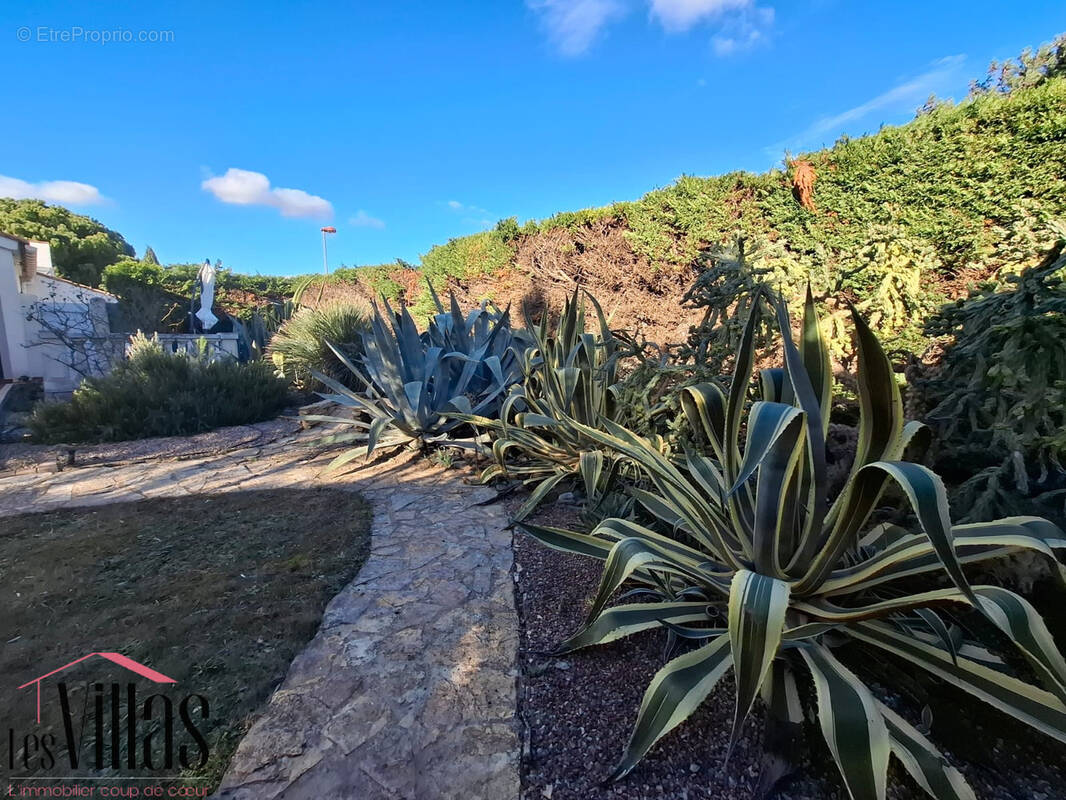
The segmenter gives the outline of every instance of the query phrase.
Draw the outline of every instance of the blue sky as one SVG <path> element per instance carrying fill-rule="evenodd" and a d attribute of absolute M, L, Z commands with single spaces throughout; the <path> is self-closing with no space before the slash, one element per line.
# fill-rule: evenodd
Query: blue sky
<path fill-rule="evenodd" d="M 139 252 L 150 243 L 164 263 L 220 259 L 235 271 L 291 274 L 321 269 L 319 227 L 332 223 L 331 265 L 416 260 L 433 245 L 515 216 L 522 220 L 636 197 L 685 173 L 707 175 L 738 169 L 762 170 L 779 161 L 786 147 L 796 152 L 908 120 L 930 92 L 960 98 L 991 59 L 1005 59 L 1066 29 L 1066 7 L 1060 2 L 1003 3 L 811 0 L 492 0 L 310 4 L 305 2 L 52 2 L 5 3 L 0 13 L 0 72 L 8 77 L 7 116 L 0 149 L 0 195 L 43 196 L 94 216 L 124 234 Z"/>

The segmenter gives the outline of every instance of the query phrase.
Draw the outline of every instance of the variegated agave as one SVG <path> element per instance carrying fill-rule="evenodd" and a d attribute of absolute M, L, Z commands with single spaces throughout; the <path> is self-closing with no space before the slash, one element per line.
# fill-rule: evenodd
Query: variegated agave
<path fill-rule="evenodd" d="M 591 438 L 572 422 L 599 429 L 604 421 L 614 419 L 618 352 L 618 343 L 597 300 L 588 294 L 598 319 L 598 333 L 587 332 L 584 302 L 577 290 L 567 301 L 554 329 L 550 328 L 547 312 L 537 326 L 527 319 L 527 336 L 534 342 L 521 356 L 522 381 L 511 388 L 496 419 L 472 415 L 453 415 L 487 432 L 492 440 L 491 447 L 481 441 L 478 449 L 495 461 L 482 474 L 483 483 L 503 477 L 519 479 L 532 489 L 529 497 L 515 515 L 516 520 L 524 519 L 553 490 L 566 481 L 580 481 L 591 507 L 611 488 L 620 465 L 618 453 Z"/>
<path fill-rule="evenodd" d="M 639 464 L 656 491 L 633 490 L 636 497 L 671 533 L 667 536 L 629 520 L 609 519 L 587 535 L 531 525 L 521 526 L 549 546 L 605 561 L 602 579 L 585 626 L 559 647 L 565 652 L 661 626 L 699 646 L 667 663 L 655 676 L 645 694 L 632 737 L 613 777 L 626 775 L 661 736 L 683 722 L 731 667 L 737 680 L 733 740 L 760 692 L 771 714 L 788 724 L 802 720 L 796 676 L 806 670 L 813 678 L 820 726 L 852 798 L 885 798 L 888 761 L 893 753 L 926 791 L 939 799 L 974 797 L 961 774 L 947 762 L 923 733 L 878 699 L 841 658 L 840 644 L 855 642 L 958 687 L 1057 740 L 1066 742 L 1066 665 L 1040 615 L 1024 598 L 996 586 L 970 586 L 962 565 L 1028 549 L 1054 559 L 1053 548 L 1066 548 L 1066 535 L 1039 517 L 1018 517 L 952 527 L 943 482 L 926 467 L 903 460 L 905 447 L 921 426 L 903 421 L 900 394 L 889 363 L 868 325 L 853 311 L 857 335 L 861 421 L 856 461 L 844 489 L 831 504 L 826 494 L 825 440 L 832 382 L 826 348 L 809 293 L 798 347 L 793 341 L 786 309 L 775 302 L 783 343 L 784 369 L 761 372 L 761 398 L 750 406 L 743 449 L 738 445 L 753 365 L 753 335 L 758 323 L 758 304 L 746 324 L 729 389 L 706 383 L 686 389 L 682 403 L 689 422 L 707 439 L 709 455 L 689 453 L 682 467 L 663 457 L 654 445 L 608 420 L 604 432 L 586 429 L 584 434 Z M 978 611 L 1009 640 L 1044 686 L 1030 685 L 959 625 L 968 609 Z M 918 533 L 885 524 L 867 530 L 867 523 L 890 481 L 899 486 L 918 522 Z M 607 606 L 611 596 L 628 580 L 659 601 Z"/>
<path fill-rule="evenodd" d="M 395 312 L 384 298 L 385 315 L 375 303 L 371 329 L 363 335 L 363 355 L 357 365 L 330 344 L 337 358 L 368 387 L 364 393 L 355 392 L 329 377 L 313 371 L 314 377 L 333 391 L 320 396 L 355 410 L 353 417 L 307 416 L 307 420 L 339 424 L 344 429 L 319 440 L 324 443 L 359 442 L 360 446 L 340 454 L 330 465 L 334 469 L 381 446 L 417 445 L 442 440 L 463 421 L 449 416 L 449 412 L 495 416 L 508 388 L 522 376 L 517 353 L 524 351 L 527 341 L 511 329 L 509 311 L 490 308 L 486 302 L 465 316 L 452 293 L 449 312 L 445 310 L 434 291 L 433 296 L 439 313 L 431 319 L 427 331 L 421 334 L 405 306 Z"/>

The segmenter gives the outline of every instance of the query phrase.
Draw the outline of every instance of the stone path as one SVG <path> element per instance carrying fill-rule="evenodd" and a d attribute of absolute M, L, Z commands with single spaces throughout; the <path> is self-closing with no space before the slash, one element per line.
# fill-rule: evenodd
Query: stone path
<path fill-rule="evenodd" d="M 517 621 L 513 596 L 511 539 L 504 510 L 497 505 L 477 506 L 493 491 L 464 484 L 459 473 L 430 465 L 426 460 L 398 457 L 337 477 L 321 474 L 328 459 L 303 446 L 311 435 L 282 426 L 254 445 L 209 456 L 149 459 L 140 451 L 137 461 L 57 470 L 54 457 L 22 459 L 17 470 L 0 471 L 0 515 L 192 493 L 323 485 L 357 490 L 375 506 L 371 554 L 358 576 L 327 606 L 320 631 L 293 663 L 286 678 L 238 748 L 217 796 L 243 800 L 357 798 L 478 798 L 506 800 L 519 797 L 519 743 L 514 715 Z"/>

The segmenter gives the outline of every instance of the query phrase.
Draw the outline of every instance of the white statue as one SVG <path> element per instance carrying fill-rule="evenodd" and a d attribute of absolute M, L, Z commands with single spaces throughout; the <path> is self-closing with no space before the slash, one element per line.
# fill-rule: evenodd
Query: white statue
<path fill-rule="evenodd" d="M 215 291 L 216 271 L 208 259 L 199 270 L 198 276 L 201 286 L 200 307 L 196 314 L 202 325 L 204 331 L 208 332 L 218 323 L 218 319 L 212 312 Z"/>

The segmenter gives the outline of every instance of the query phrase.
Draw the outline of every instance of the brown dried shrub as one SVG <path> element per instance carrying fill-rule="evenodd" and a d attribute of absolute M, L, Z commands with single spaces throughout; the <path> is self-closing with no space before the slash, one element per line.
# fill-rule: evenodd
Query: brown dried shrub
<path fill-rule="evenodd" d="M 813 189 L 815 180 L 817 176 L 813 166 L 809 161 L 801 160 L 790 163 L 793 169 L 793 195 L 802 206 L 812 212 L 817 210 L 813 198 Z"/>
<path fill-rule="evenodd" d="M 510 304 L 519 316 L 525 310 L 536 318 L 546 308 L 559 309 L 577 284 L 592 293 L 610 316 L 611 326 L 661 344 L 674 343 L 684 340 L 690 325 L 698 323 L 699 311 L 682 307 L 682 299 L 695 274 L 694 268 L 656 268 L 646 259 L 636 254 L 623 234 L 623 227 L 616 220 L 604 220 L 574 229 L 556 228 L 519 238 L 516 243 L 516 262 L 513 268 L 482 278 L 478 278 L 456 288 L 461 299 L 473 304 L 487 297 L 500 306 Z"/>

